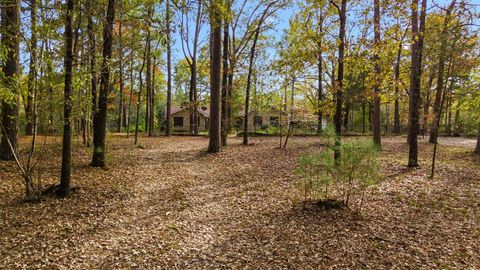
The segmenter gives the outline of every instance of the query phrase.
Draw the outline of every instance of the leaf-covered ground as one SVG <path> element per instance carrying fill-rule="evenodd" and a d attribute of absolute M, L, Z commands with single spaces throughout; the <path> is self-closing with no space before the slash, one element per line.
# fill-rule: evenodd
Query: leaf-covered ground
<path fill-rule="evenodd" d="M 480 269 L 480 158 L 470 154 L 474 141 L 447 139 L 439 147 L 439 160 L 436 178 L 428 179 L 432 145 L 420 143 L 422 168 L 414 170 L 406 168 L 407 145 L 404 138 L 385 138 L 381 161 L 384 180 L 373 193 L 361 216 L 346 210 L 303 209 L 298 192 L 291 186 L 294 180 L 293 169 L 297 159 L 302 153 L 318 151 L 322 147 L 318 138 L 293 137 L 287 150 L 275 149 L 278 143 L 276 138 L 253 138 L 253 146 L 241 146 L 239 139 L 231 138 L 230 147 L 215 155 L 204 154 L 209 139 L 201 137 L 142 138 L 142 148 L 134 148 L 125 137 L 111 136 L 109 140 L 108 170 L 89 168 L 90 150 L 77 145 L 73 157 L 73 185 L 80 188 L 67 199 L 48 198 L 39 203 L 26 203 L 21 201 L 23 189 L 14 163 L 0 161 L 0 269 L 281 269 Z M 41 171 L 42 184 L 56 183 L 59 177 L 60 139 L 54 138 L 49 140 Z"/>

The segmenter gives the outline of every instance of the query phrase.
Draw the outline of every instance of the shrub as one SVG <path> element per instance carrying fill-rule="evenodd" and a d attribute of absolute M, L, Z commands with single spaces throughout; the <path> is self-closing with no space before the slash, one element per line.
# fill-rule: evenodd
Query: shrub
<path fill-rule="evenodd" d="M 368 187 L 377 183 L 380 179 L 378 161 L 377 163 L 378 149 L 370 140 L 360 139 L 345 142 L 339 147 L 341 156 L 339 161 L 335 162 L 334 157 L 334 146 L 327 147 L 327 149 L 315 154 L 301 156 L 298 161 L 295 171 L 297 177 L 296 186 L 303 194 L 305 201 L 323 201 L 336 200 L 342 202 L 348 209 L 352 201 L 356 201 L 360 212 L 366 198 L 366 193 Z"/>

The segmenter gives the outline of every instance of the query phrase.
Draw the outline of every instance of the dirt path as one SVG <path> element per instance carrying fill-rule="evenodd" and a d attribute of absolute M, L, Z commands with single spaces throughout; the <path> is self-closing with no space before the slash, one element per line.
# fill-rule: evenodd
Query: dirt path
<path fill-rule="evenodd" d="M 345 210 L 303 210 L 292 185 L 294 178 L 292 172 L 299 154 L 320 150 L 317 138 L 294 138 L 287 150 L 275 149 L 276 139 L 254 138 L 254 146 L 243 147 L 238 139 L 231 139 L 231 147 L 216 155 L 203 154 L 208 142 L 205 138 L 174 137 L 142 139 L 143 149 L 131 148 L 125 139 L 111 138 L 110 159 L 111 167 L 106 171 L 87 168 L 89 153 L 79 149 L 75 156 L 74 182 L 82 189 L 67 200 L 49 199 L 39 204 L 16 203 L 22 189 L 14 182 L 15 172 L 8 164 L 0 163 L 0 178 L 6 180 L 0 191 L 0 268 L 61 269 L 281 269 L 409 268 L 414 269 L 448 268 L 459 269 L 480 268 L 480 224 L 480 159 L 465 152 L 467 145 L 455 143 L 456 147 L 441 143 L 438 176 L 433 180 L 426 178 L 431 145 L 420 143 L 422 167 L 418 170 L 405 169 L 406 144 L 398 138 L 385 138 L 381 169 L 386 179 L 375 192 L 362 217 Z M 56 180 L 56 159 L 45 166 L 45 179 Z"/>
<path fill-rule="evenodd" d="M 475 138 L 455 137 L 439 137 L 439 141 L 438 139 L 439 144 L 441 144 L 451 146 L 462 147 L 474 149 L 476 145 L 477 140 Z M 424 142 L 428 142 L 428 136 L 426 136 L 422 139 Z"/>

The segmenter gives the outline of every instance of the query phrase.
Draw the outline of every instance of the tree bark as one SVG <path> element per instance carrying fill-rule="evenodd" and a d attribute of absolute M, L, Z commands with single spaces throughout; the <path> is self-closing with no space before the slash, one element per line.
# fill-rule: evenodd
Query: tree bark
<path fill-rule="evenodd" d="M 170 14 L 170 0 L 166 0 L 166 18 L 167 52 L 167 94 L 166 115 L 166 119 L 165 136 L 171 136 L 171 113 L 172 93 L 172 75 L 171 70 L 172 66 L 171 53 L 171 37 Z"/>
<path fill-rule="evenodd" d="M 199 38 L 201 27 L 202 12 L 203 8 L 202 1 L 198 0 L 197 3 L 198 7 L 197 11 L 195 28 L 192 52 L 190 66 L 190 71 L 191 75 L 190 80 L 189 99 L 190 105 L 190 133 L 197 135 L 198 133 L 198 125 L 197 98 L 197 58 L 199 42 Z"/>
<path fill-rule="evenodd" d="M 108 94 L 110 89 L 110 62 L 112 54 L 113 27 L 115 11 L 115 0 L 109 0 L 107 9 L 106 20 L 103 31 L 103 57 L 101 75 L 99 99 L 98 109 L 94 115 L 94 146 L 91 166 L 96 167 L 106 167 L 106 158 L 105 160 L 106 150 L 105 148 L 106 126 Z"/>
<path fill-rule="evenodd" d="M 426 6 L 426 0 L 422 0 L 422 3 L 420 19 L 420 30 L 418 24 L 418 0 L 412 0 L 411 10 L 412 12 L 412 47 L 410 84 L 409 103 L 409 131 L 408 135 L 409 147 L 409 156 L 408 167 L 418 167 L 418 145 L 417 136 L 419 132 L 419 104 L 420 96 L 421 74 L 423 47 L 423 41 L 425 28 Z"/>
<path fill-rule="evenodd" d="M 394 114 L 394 132 L 395 134 L 399 134 L 401 132 L 400 115 L 399 97 L 400 79 L 400 69 L 401 57 L 403 42 L 400 42 L 398 47 L 395 68 L 395 93 Z"/>
<path fill-rule="evenodd" d="M 147 93 L 146 102 L 145 125 L 145 131 L 149 137 L 153 136 L 151 123 L 153 119 L 151 119 L 153 113 L 152 102 L 153 89 L 152 88 L 152 64 L 151 57 L 152 59 L 151 52 L 152 48 L 151 41 L 151 23 L 153 18 L 153 14 L 154 10 L 153 5 L 148 5 L 148 18 L 147 29 L 146 64 L 146 89 Z"/>
<path fill-rule="evenodd" d="M 374 0 L 374 63 L 375 79 L 374 90 L 373 113 L 373 140 L 375 144 L 379 147 L 381 147 L 381 130 L 380 107 L 380 91 L 381 81 L 380 58 L 379 54 L 380 46 L 380 7 L 379 0 Z"/>
<path fill-rule="evenodd" d="M 217 8 L 219 3 L 217 1 L 213 7 L 211 18 L 211 39 L 210 37 L 211 55 L 210 80 L 211 89 L 210 94 L 210 120 L 208 153 L 214 153 L 219 152 L 221 148 L 221 108 L 220 110 L 221 102 L 221 73 L 222 51 L 222 23 L 220 11 Z"/>
<path fill-rule="evenodd" d="M 121 4 L 118 24 L 119 30 L 118 34 L 119 38 L 119 89 L 119 105 L 118 112 L 117 127 L 117 131 L 118 133 L 122 131 L 122 128 L 125 110 L 124 105 L 124 91 L 123 68 L 123 41 L 122 37 L 123 19 L 123 4 Z"/>
<path fill-rule="evenodd" d="M 246 93 L 245 102 L 244 128 L 243 137 L 243 145 L 248 145 L 248 127 L 249 109 L 249 105 L 251 85 L 252 76 L 253 70 L 253 66 L 255 58 L 256 48 L 257 43 L 260 32 L 261 26 L 267 15 L 269 8 L 276 2 L 271 2 L 264 11 L 259 21 L 255 31 L 255 35 L 253 39 L 253 43 L 250 51 L 250 55 L 247 79 Z"/>
<path fill-rule="evenodd" d="M 425 97 L 424 109 L 423 116 L 423 132 L 424 134 L 427 130 L 428 126 L 428 120 L 429 110 L 431 99 L 431 92 L 430 90 L 432 86 L 435 73 L 435 70 L 432 66 L 432 68 L 429 75 L 429 79 L 427 85 Z"/>
<path fill-rule="evenodd" d="M 2 109 L 1 118 L 4 128 L 2 131 L 2 139 L 0 143 L 0 160 L 14 160 L 14 155 L 8 142 L 9 140 L 15 153 L 18 145 L 18 128 L 19 106 L 19 68 L 20 14 L 20 0 L 2 0 L 1 25 L 1 44 L 6 48 L 6 57 L 1 66 L 4 75 L 3 82 L 5 88 L 11 92 L 13 100 L 2 100 Z"/>
<path fill-rule="evenodd" d="M 144 51 L 142 63 L 139 73 L 139 88 L 137 100 L 136 115 L 135 130 L 134 139 L 134 143 L 136 146 L 138 142 L 139 124 L 139 118 L 141 106 L 141 102 L 143 83 L 143 79 L 142 75 L 144 67 L 145 67 L 146 57 L 147 50 L 145 49 Z M 145 48 L 147 47 L 146 45 Z"/>
<path fill-rule="evenodd" d="M 318 116 L 317 121 L 317 134 L 323 133 L 322 132 L 323 126 L 323 116 L 322 105 L 324 97 L 323 94 L 323 84 L 322 86 L 323 78 L 323 71 L 322 54 L 320 50 L 318 57 L 318 81 L 317 106 L 317 112 Z M 321 47 L 321 40 L 319 46 Z"/>
<path fill-rule="evenodd" d="M 334 119 L 335 130 L 336 134 L 335 145 L 334 157 L 337 162 L 340 157 L 340 150 L 342 127 L 342 102 L 343 88 L 344 66 L 345 41 L 346 23 L 346 8 L 347 0 L 342 0 L 341 5 L 338 10 L 340 19 L 338 51 L 338 66 L 337 79 L 334 86 L 336 98 L 336 103 Z"/>
<path fill-rule="evenodd" d="M 30 0 L 30 12 L 31 28 L 30 51 L 29 76 L 28 74 L 28 93 L 26 109 L 26 118 L 27 122 L 26 127 L 26 135 L 33 135 L 33 128 L 34 124 L 32 122 L 34 118 L 34 105 L 33 105 L 35 97 L 36 79 L 37 72 L 36 68 L 37 64 L 37 28 L 36 24 L 37 20 L 36 12 L 37 6 L 37 0 Z"/>
<path fill-rule="evenodd" d="M 439 49 L 438 58 L 438 73 L 436 89 L 436 93 L 434 107 L 434 119 L 432 123 L 431 131 L 429 141 L 431 143 L 437 143 L 439 122 L 440 123 L 441 112 L 442 94 L 444 86 L 444 79 L 445 57 L 447 47 L 448 29 L 448 25 L 450 21 L 451 14 L 456 2 L 457 1 L 453 0 L 447 9 L 443 24 L 441 35 L 441 45 Z"/>
<path fill-rule="evenodd" d="M 73 26 L 74 0 L 67 0 L 66 22 L 65 27 L 65 56 L 64 63 L 65 67 L 64 88 L 64 116 L 63 133 L 62 154 L 61 175 L 59 193 L 60 197 L 67 197 L 70 193 L 71 160 L 71 118 L 72 102 L 71 97 L 73 88 L 72 84 L 73 50 Z"/>
<path fill-rule="evenodd" d="M 88 15 L 87 29 L 89 42 L 89 55 L 90 61 L 89 65 L 90 81 L 90 87 L 92 102 L 92 113 L 91 111 L 92 123 L 95 114 L 97 110 L 97 85 L 96 62 L 96 40 L 94 27 L 93 22 L 93 13 L 92 0 L 86 0 L 86 7 Z"/>
<path fill-rule="evenodd" d="M 221 125 L 221 141 L 222 147 L 227 147 L 227 139 L 230 128 L 229 124 L 229 118 L 228 113 L 230 105 L 231 100 L 230 99 L 228 88 L 229 87 L 228 82 L 229 66 L 228 62 L 229 56 L 229 24 L 227 20 L 224 21 L 223 32 L 224 33 L 223 40 L 223 54 L 222 59 L 223 63 L 222 84 L 222 99 L 221 114 L 222 118 Z"/>
<path fill-rule="evenodd" d="M 149 137 L 152 136 L 150 124 L 151 123 L 150 119 L 152 110 L 151 106 L 152 90 L 151 70 L 152 66 L 151 61 L 151 23 L 153 16 L 153 6 L 149 4 L 147 14 L 147 33 L 146 56 L 146 99 L 145 123 L 145 133 L 147 133 Z"/>
<path fill-rule="evenodd" d="M 155 130 L 155 79 L 156 61 L 156 57 L 153 57 L 153 61 L 151 71 L 151 83 L 150 104 L 150 111 L 149 122 L 150 120 L 149 127 L 149 133 L 148 131 L 149 137 L 150 137 L 154 136 Z"/>
<path fill-rule="evenodd" d="M 322 105 L 324 99 L 323 92 L 323 68 L 322 49 L 323 27 L 323 9 L 322 5 L 319 9 L 318 30 L 318 52 L 317 67 L 318 77 L 317 100 L 317 135 L 322 134 L 323 124 L 323 116 Z"/>

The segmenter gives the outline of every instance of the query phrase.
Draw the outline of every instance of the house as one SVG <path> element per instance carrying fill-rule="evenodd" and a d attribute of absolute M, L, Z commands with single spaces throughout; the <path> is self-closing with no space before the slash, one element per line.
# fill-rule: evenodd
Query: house
<path fill-rule="evenodd" d="M 171 118 L 173 122 L 172 131 L 177 132 L 188 132 L 190 129 L 190 110 L 188 106 L 172 106 L 171 111 Z M 197 117 L 198 131 L 200 132 L 204 132 L 208 131 L 209 127 L 209 119 L 210 115 L 209 108 L 205 106 L 197 107 L 197 113 L 198 119 Z"/>
<path fill-rule="evenodd" d="M 255 131 L 269 126 L 278 127 L 280 122 L 284 125 L 288 122 L 288 114 L 273 107 L 268 109 L 259 111 L 254 110 L 249 112 L 248 119 L 248 126 L 249 132 L 255 132 Z M 243 129 L 245 116 L 243 111 L 238 114 L 235 127 L 238 129 Z"/>
<path fill-rule="evenodd" d="M 278 127 L 281 120 L 282 126 L 286 126 L 290 118 L 290 114 L 286 112 L 273 107 L 259 111 L 253 111 L 249 112 L 248 126 L 249 132 L 256 132 L 257 130 L 264 129 L 268 127 Z M 293 125 L 297 128 L 309 130 L 316 130 L 317 126 L 318 116 L 306 111 L 296 109 L 294 113 Z M 238 129 L 243 129 L 244 123 L 244 112 L 240 112 L 237 118 L 235 127 Z M 326 128 L 327 124 L 326 116 L 322 120 L 322 128 Z"/>

